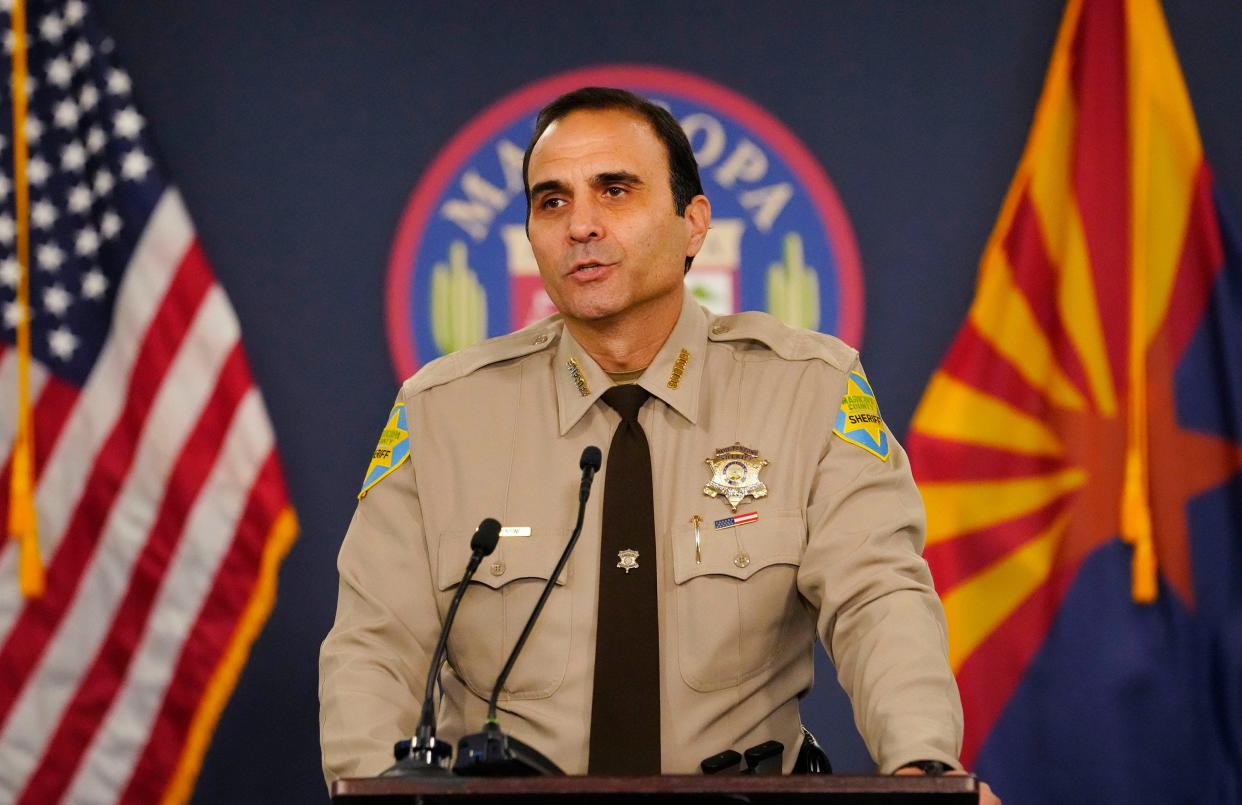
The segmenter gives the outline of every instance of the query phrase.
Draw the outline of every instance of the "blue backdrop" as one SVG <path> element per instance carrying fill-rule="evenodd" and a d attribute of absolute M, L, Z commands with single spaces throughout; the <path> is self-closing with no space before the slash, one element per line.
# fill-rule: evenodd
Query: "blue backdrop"
<path fill-rule="evenodd" d="M 746 2 L 601 4 L 344 2 L 276 0 L 262 3 L 103 3 L 101 12 L 134 79 L 138 103 L 150 121 L 169 175 L 182 189 L 208 255 L 239 314 L 252 364 L 272 415 L 303 532 L 283 568 L 277 605 L 219 725 L 194 797 L 197 802 L 312 801 L 323 796 L 317 745 L 316 651 L 332 620 L 336 582 L 334 560 L 377 432 L 396 389 L 383 316 L 387 260 L 398 219 L 416 181 L 448 140 L 477 112 L 530 81 L 574 68 L 619 62 L 656 65 L 688 71 L 733 89 L 767 109 L 803 141 L 832 178 L 857 232 L 865 285 L 864 357 L 890 425 L 901 436 L 922 390 L 964 315 L 972 293 L 976 263 L 1022 149 L 1062 9 L 1061 2 L 799 2 L 762 10 Z M 1170 0 L 1165 5 L 1211 163 L 1224 190 L 1242 197 L 1241 5 Z M 822 666 L 805 714 L 841 770 L 864 770 L 870 765 L 829 669 Z"/>

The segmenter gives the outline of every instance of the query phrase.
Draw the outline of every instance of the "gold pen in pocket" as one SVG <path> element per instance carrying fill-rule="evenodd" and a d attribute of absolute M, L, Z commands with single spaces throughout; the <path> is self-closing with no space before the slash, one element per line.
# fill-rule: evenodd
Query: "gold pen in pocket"
<path fill-rule="evenodd" d="M 694 529 L 695 555 L 696 564 L 701 564 L 701 548 L 700 527 L 701 519 L 697 514 L 690 519 Z"/>

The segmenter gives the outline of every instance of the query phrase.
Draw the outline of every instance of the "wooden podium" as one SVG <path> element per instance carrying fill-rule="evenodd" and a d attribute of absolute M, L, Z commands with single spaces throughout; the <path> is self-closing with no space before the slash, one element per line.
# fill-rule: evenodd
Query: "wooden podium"
<path fill-rule="evenodd" d="M 332 801 L 340 805 L 370 805 L 374 803 L 423 803 L 427 805 L 499 805 L 547 802 L 556 805 L 618 803 L 753 803 L 757 805 L 779 805 L 783 803 L 824 803 L 846 805 L 975 805 L 978 801 L 978 783 L 974 777 L 951 777 L 815 775 L 781 776 L 720 775 L 650 776 L 646 777 L 550 776 L 527 777 L 353 778 L 334 781 L 331 786 Z"/>

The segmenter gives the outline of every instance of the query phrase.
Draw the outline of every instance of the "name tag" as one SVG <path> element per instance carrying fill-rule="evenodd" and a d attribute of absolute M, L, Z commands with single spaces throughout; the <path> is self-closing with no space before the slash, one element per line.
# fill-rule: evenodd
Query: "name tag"
<path fill-rule="evenodd" d="M 500 537 L 527 537 L 531 536 L 531 527 L 525 526 L 508 526 L 500 528 Z"/>

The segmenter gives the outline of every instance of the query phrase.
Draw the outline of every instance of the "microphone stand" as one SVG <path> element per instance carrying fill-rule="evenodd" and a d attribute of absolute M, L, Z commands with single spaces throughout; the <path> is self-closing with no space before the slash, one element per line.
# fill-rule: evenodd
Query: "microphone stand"
<path fill-rule="evenodd" d="M 582 530 L 586 504 L 595 472 L 601 467 L 602 459 L 598 447 L 590 446 L 584 449 L 580 462 L 582 473 L 576 522 L 571 536 L 496 681 L 489 701 L 488 714 L 483 730 L 463 737 L 458 744 L 458 756 L 452 772 L 464 776 L 509 776 L 564 775 L 563 771 L 552 761 L 532 747 L 503 732 L 497 718 L 497 711 L 499 694 L 554 586 L 565 566 Z"/>
<path fill-rule="evenodd" d="M 448 765 L 452 752 L 450 744 L 435 737 L 434 692 L 447 651 L 447 639 L 461 600 L 473 575 L 484 558 L 492 553 L 497 545 L 501 526 L 495 519 L 489 518 L 482 521 L 471 540 L 472 553 L 462 578 L 451 600 L 437 644 L 433 653 L 426 684 L 420 719 L 414 737 L 398 741 L 394 746 L 395 764 L 380 775 L 386 777 L 429 776 L 447 776 L 451 774 Z"/>

